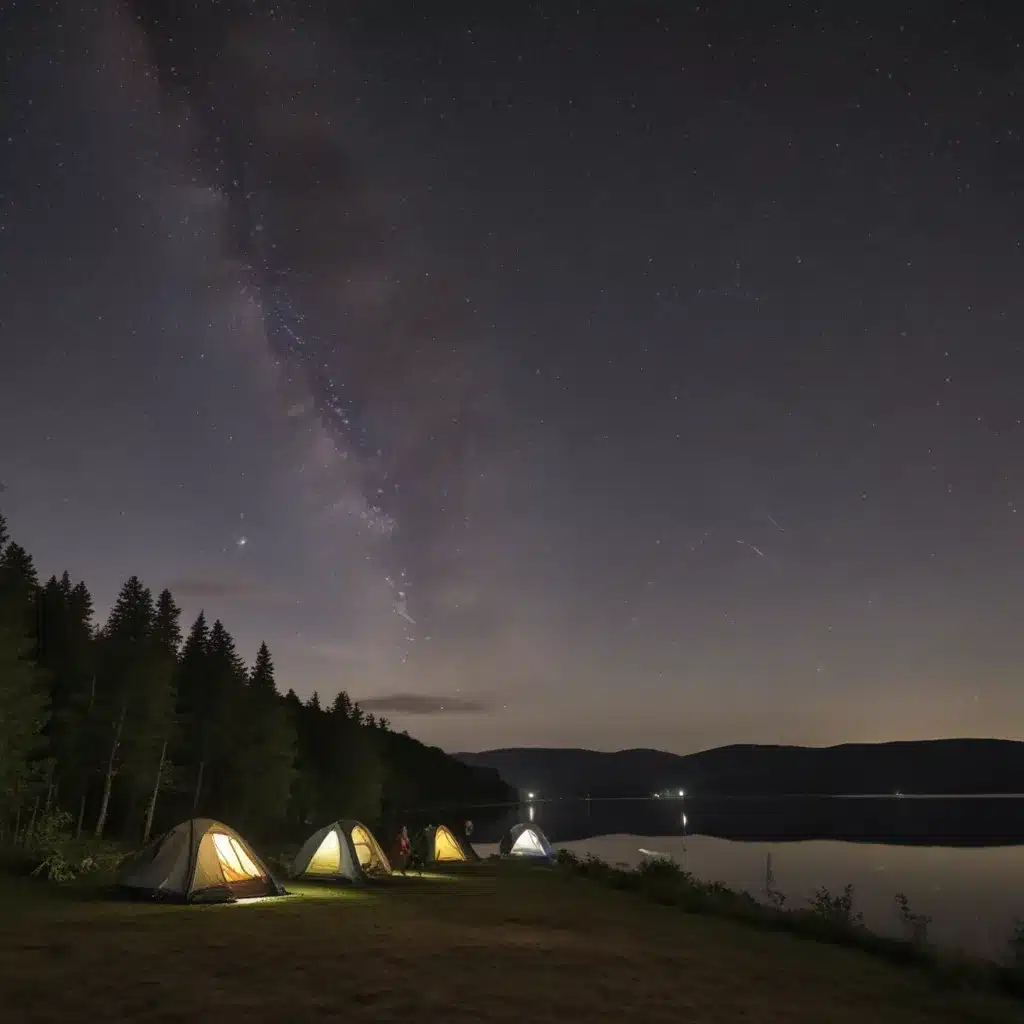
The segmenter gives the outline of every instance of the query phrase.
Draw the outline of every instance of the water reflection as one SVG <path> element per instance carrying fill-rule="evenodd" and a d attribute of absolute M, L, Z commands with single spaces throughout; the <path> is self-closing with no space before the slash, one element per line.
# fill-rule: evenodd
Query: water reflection
<path fill-rule="evenodd" d="M 567 842 L 595 835 L 623 833 L 653 836 L 685 831 L 720 838 L 781 841 L 830 838 L 854 841 L 935 845 L 999 845 L 1024 842 L 1024 800 L 991 798 L 917 800 L 909 798 L 819 798 L 704 800 L 686 797 L 684 811 L 679 800 L 530 800 L 525 805 L 476 810 L 478 817 L 486 818 L 487 840 L 495 842 L 517 821 L 535 820 L 555 842 Z"/>

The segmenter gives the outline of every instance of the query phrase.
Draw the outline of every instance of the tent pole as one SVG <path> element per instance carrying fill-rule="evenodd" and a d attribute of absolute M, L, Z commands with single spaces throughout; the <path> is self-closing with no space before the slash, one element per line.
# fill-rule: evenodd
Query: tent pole
<path fill-rule="evenodd" d="M 195 830 L 195 818 L 189 819 L 189 834 L 188 863 L 186 875 L 186 887 L 184 895 L 187 902 L 193 885 L 197 859 L 197 847 L 194 836 Z"/>

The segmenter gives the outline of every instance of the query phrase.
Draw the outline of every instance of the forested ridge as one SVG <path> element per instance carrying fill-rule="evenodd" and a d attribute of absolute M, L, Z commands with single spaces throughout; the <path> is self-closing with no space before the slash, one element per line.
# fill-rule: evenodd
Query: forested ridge
<path fill-rule="evenodd" d="M 317 693 L 304 702 L 291 690 L 280 694 L 268 645 L 262 644 L 249 668 L 225 625 L 200 614 L 186 631 L 171 591 L 155 595 L 134 575 L 124 583 L 104 625 L 97 626 L 89 589 L 65 573 L 41 584 L 30 554 L 8 536 L 7 524 L 0 515 L 0 841 L 9 841 L 40 815 L 59 810 L 69 815 L 75 835 L 116 838 L 136 845 L 185 817 L 209 814 L 257 837 L 295 837 L 338 817 L 355 817 L 373 824 L 408 806 L 504 801 L 514 796 L 492 770 L 473 768 L 390 728 L 389 720 L 364 713 L 343 688 L 325 705 Z"/>

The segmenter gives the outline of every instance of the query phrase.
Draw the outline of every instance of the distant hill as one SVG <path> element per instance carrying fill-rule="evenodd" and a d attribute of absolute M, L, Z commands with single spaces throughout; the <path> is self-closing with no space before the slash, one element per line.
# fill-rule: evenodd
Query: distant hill
<path fill-rule="evenodd" d="M 729 745 L 684 756 L 646 748 L 613 752 L 555 748 L 509 748 L 453 755 L 466 763 L 496 770 L 507 784 L 546 796 L 646 796 L 669 788 L 684 788 L 689 796 L 744 796 L 887 794 L 898 792 L 921 794 L 1024 793 L 1024 742 L 992 739 L 945 739 L 874 744 L 847 744 L 823 748 L 759 745 Z"/>

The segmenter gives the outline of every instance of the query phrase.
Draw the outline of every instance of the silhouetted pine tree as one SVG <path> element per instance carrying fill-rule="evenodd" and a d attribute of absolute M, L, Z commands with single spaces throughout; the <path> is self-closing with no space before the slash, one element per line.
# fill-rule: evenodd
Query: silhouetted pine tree
<path fill-rule="evenodd" d="M 39 586 L 34 566 L 26 551 L 7 539 L 6 524 L 0 521 L 0 652 L 0 807 L 5 821 L 12 818 L 17 831 L 24 803 L 38 779 L 36 768 L 46 743 L 44 732 L 48 715 L 48 698 L 42 673 L 35 661 L 38 643 L 38 632 L 36 628 Z"/>
<path fill-rule="evenodd" d="M 378 730 L 354 718 L 346 723 L 343 729 L 345 762 L 344 783 L 344 808 L 347 816 L 372 822 L 380 818 L 384 777 L 382 769 L 381 752 L 377 742 Z M 358 705 L 354 705 L 354 711 L 358 711 Z"/>
<path fill-rule="evenodd" d="M 360 724 L 358 707 L 343 689 L 336 696 L 329 710 L 322 710 L 316 691 L 302 710 L 304 723 L 300 733 L 300 763 L 311 776 L 303 789 L 309 804 L 305 809 L 307 815 L 312 811 L 315 820 L 328 821 L 345 817 L 353 817 L 371 821 L 376 820 L 380 807 L 381 776 L 378 752 L 368 731 Z"/>
<path fill-rule="evenodd" d="M 114 781 L 125 765 L 138 772 L 140 744 L 131 733 L 133 726 L 145 731 L 149 716 L 149 693 L 155 676 L 153 651 L 154 604 L 152 594 L 134 575 L 123 585 L 99 640 L 97 686 L 95 706 L 98 727 L 106 753 L 100 802 L 94 831 L 97 837 L 102 836 L 107 823 Z"/>
<path fill-rule="evenodd" d="M 352 703 L 348 694 L 345 690 L 341 690 L 337 695 L 332 706 L 333 711 L 342 718 L 347 719 L 352 718 Z"/>
<path fill-rule="evenodd" d="M 93 611 L 91 597 L 83 582 L 73 585 L 66 571 L 59 580 L 52 576 L 43 589 L 40 621 L 39 662 L 49 680 L 51 711 L 47 732 L 53 768 L 47 803 L 61 804 L 76 815 L 76 831 L 80 835 L 90 785 L 98 762 L 95 723 L 91 718 L 95 693 Z"/>
<path fill-rule="evenodd" d="M 208 734 L 212 724 L 204 715 L 204 693 L 208 667 L 209 631 L 204 612 L 200 611 L 191 628 L 182 650 L 178 672 L 177 699 L 176 709 L 179 726 L 178 741 L 176 745 L 175 762 L 186 769 L 191 794 L 190 811 L 196 813 L 201 796 L 207 759 L 213 747 L 213 739 Z"/>
<path fill-rule="evenodd" d="M 25 549 L 16 543 L 8 542 L 0 558 L 0 614 L 9 625 L 30 641 L 32 658 L 37 658 L 39 604 L 40 589 L 36 571 L 31 557 Z"/>
<path fill-rule="evenodd" d="M 201 798 L 202 805 L 227 817 L 241 810 L 244 773 L 248 765 L 244 747 L 248 674 L 244 662 L 237 653 L 234 640 L 218 618 L 210 629 L 206 669 L 207 677 L 202 717 L 207 721 L 202 733 L 206 739 L 205 760 L 209 775 L 205 798 Z"/>
<path fill-rule="evenodd" d="M 340 756 L 334 728 L 337 718 L 333 708 L 327 711 L 322 708 L 318 694 L 315 690 L 307 702 L 302 703 L 292 690 L 288 692 L 283 702 L 294 724 L 296 740 L 295 776 L 292 784 L 288 818 L 293 822 L 309 825 L 315 822 L 323 823 L 343 816 L 336 809 L 335 793 L 340 773 Z"/>
<path fill-rule="evenodd" d="M 288 709 L 276 688 L 273 664 L 267 644 L 262 643 L 249 678 L 245 724 L 244 750 L 247 761 L 242 777 L 243 819 L 246 825 L 264 834 L 287 819 L 295 768 L 296 754 L 296 731 Z"/>
<path fill-rule="evenodd" d="M 90 791 L 96 777 L 97 758 L 96 675 L 97 647 L 93 600 L 83 580 L 72 588 L 68 604 L 69 629 L 67 658 L 69 671 L 72 681 L 67 710 L 70 720 L 68 738 L 64 751 L 67 761 L 67 791 L 77 794 L 76 823 L 76 836 L 80 836 L 84 825 L 85 813 Z"/>
<path fill-rule="evenodd" d="M 325 711 L 320 704 L 319 692 L 315 690 L 304 708 L 305 727 L 302 735 L 307 745 L 306 763 L 312 768 L 313 813 L 315 820 L 326 822 L 343 816 L 337 807 L 339 787 L 343 784 L 342 776 L 341 739 L 337 729 L 337 719 L 333 712 L 333 708 Z"/>
<path fill-rule="evenodd" d="M 38 677 L 38 672 L 31 659 L 31 643 L 9 627 L 0 627 L 0 803 L 5 816 L 18 815 L 33 780 L 33 763 L 45 743 L 42 730 L 46 720 L 46 697 Z"/>
<path fill-rule="evenodd" d="M 137 756 L 143 764 L 148 760 L 152 765 L 152 783 L 143 824 L 143 842 L 148 841 L 153 825 L 158 796 L 170 779 L 170 767 L 168 753 L 177 721 L 176 714 L 179 649 L 181 645 L 180 616 L 182 611 L 176 604 L 170 591 L 165 588 L 158 596 L 155 613 L 152 641 L 153 674 L 145 707 L 145 717 L 139 722 L 138 733 L 133 732 L 137 748 Z M 155 762 L 152 755 L 156 751 Z"/>
<path fill-rule="evenodd" d="M 313 759 L 310 723 L 312 717 L 293 689 L 289 689 L 282 699 L 282 704 L 290 722 L 295 739 L 295 751 L 294 772 L 290 790 L 288 813 L 289 820 L 299 826 L 308 826 L 316 820 L 318 783 L 318 774 Z"/>

